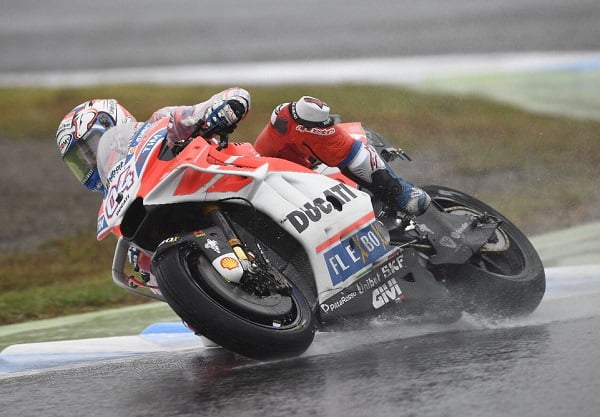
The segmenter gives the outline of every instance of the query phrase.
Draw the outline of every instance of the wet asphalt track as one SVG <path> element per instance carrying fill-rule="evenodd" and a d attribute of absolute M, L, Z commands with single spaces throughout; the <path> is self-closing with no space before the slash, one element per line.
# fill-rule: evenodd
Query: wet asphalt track
<path fill-rule="evenodd" d="M 138 358 L 0 379 L 0 416 L 80 416 L 304 415 L 327 416 L 403 415 L 426 416 L 596 416 L 600 407 L 598 332 L 600 325 L 597 297 L 582 294 L 544 302 L 529 322 L 500 324 L 468 322 L 451 331 L 397 322 L 347 334 L 322 335 L 304 358 L 281 362 L 258 363 L 217 351 L 149 355 Z M 540 0 L 491 2 L 471 1 L 373 2 L 311 1 L 300 3 L 257 1 L 251 3 L 240 1 L 203 2 L 185 1 L 157 2 L 128 1 L 80 2 L 5 1 L 0 18 L 0 72 L 63 70 L 218 62 L 527 51 L 597 50 L 600 42 L 600 3 L 594 0 Z"/>
<path fill-rule="evenodd" d="M 235 356 L 221 349 L 196 350 L 174 353 L 160 353 L 16 376 L 5 375 L 0 381 L 0 416 L 42 415 L 51 416 L 280 416 L 514 416 L 596 416 L 600 405 L 597 381 L 600 360 L 597 349 L 600 320 L 600 274 L 596 266 L 592 271 L 577 267 L 574 275 L 564 268 L 549 271 L 550 288 L 547 297 L 536 312 L 526 319 L 497 322 L 467 316 L 457 323 L 443 326 L 397 319 L 369 323 L 348 332 L 318 334 L 314 344 L 304 356 L 296 359 L 263 363 Z"/>

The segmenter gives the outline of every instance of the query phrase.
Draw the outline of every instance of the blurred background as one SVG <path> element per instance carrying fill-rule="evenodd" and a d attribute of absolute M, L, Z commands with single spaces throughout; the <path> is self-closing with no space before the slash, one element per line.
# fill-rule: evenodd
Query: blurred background
<path fill-rule="evenodd" d="M 94 96 L 116 97 L 142 120 L 152 111 L 141 102 L 157 107 L 202 101 L 221 87 L 239 84 L 251 90 L 253 86 L 311 85 L 291 91 L 274 89 L 259 93 L 247 127 L 240 129 L 246 140 L 252 140 L 276 104 L 294 99 L 293 94 L 321 94 L 323 85 L 367 84 L 385 87 L 372 96 L 378 108 L 360 99 L 362 92 L 348 97 L 330 91 L 323 97 L 335 111 L 388 133 L 391 128 L 374 115 L 395 112 L 396 127 L 391 141 L 420 153 L 421 163 L 406 169 L 416 182 L 439 182 L 453 166 L 461 164 L 460 151 L 434 133 L 436 119 L 459 118 L 451 113 L 460 99 L 451 99 L 437 105 L 424 103 L 418 114 L 431 109 L 431 120 L 414 129 L 420 118 L 396 103 L 417 101 L 394 88 L 401 86 L 424 91 L 486 97 L 534 112 L 572 116 L 578 121 L 600 118 L 600 46 L 600 3 L 594 0 L 509 0 L 501 2 L 450 0 L 353 2 L 308 0 L 293 4 L 261 0 L 249 4 L 241 0 L 212 2 L 177 0 L 166 2 L 143 0 L 72 1 L 4 0 L 0 17 L 0 86 L 4 87 L 0 116 L 0 187 L 2 191 L 0 248 L 7 250 L 39 245 L 40 240 L 91 225 L 99 198 L 82 190 L 58 160 L 53 141 L 54 129 L 63 115 L 80 102 Z M 193 94 L 156 92 L 154 100 L 142 93 L 164 84 L 210 86 Z M 532 168 L 541 179 L 544 169 L 552 172 L 578 162 L 565 153 L 544 165 Z M 499 152 L 519 135 L 509 129 L 503 132 L 490 132 L 490 136 L 501 136 L 495 148 Z M 524 180 L 508 172 L 516 163 L 499 163 L 505 177 L 495 180 L 511 184 Z M 471 193 L 486 186 L 461 176 L 449 186 L 466 186 Z M 138 91 L 113 88 L 127 84 L 144 84 Z M 568 197 L 584 201 L 585 186 Z M 550 225 L 530 226 L 529 232 L 541 232 Z M 475 109 L 466 109 L 461 117 L 464 124 Z M 434 151 L 446 146 L 449 153 L 439 155 Z M 568 190 L 559 177 L 556 189 Z M 577 122 L 567 127 L 566 133 L 578 128 Z M 578 220 L 568 219 L 556 226 L 568 225 Z M 84 90 L 91 86 L 104 86 L 98 90 Z M 598 171 L 578 174 L 597 176 Z M 426 139 L 428 151 L 420 146 Z M 585 207 L 577 210 L 592 215 Z"/>
<path fill-rule="evenodd" d="M 595 0 L 574 0 L 567 2 L 556 0 L 507 0 L 500 2 L 469 0 L 426 0 L 417 2 L 388 0 L 345 2 L 341 0 L 305 0 L 295 3 L 255 0 L 251 6 L 243 0 L 225 0 L 214 2 L 183 0 L 164 2 L 146 0 L 118 1 L 74 1 L 4 0 L 2 7 L 0 72 L 61 71 L 149 66 L 168 66 L 205 63 L 231 63 L 265 61 L 365 58 L 457 54 L 479 54 L 548 51 L 597 51 L 600 33 L 597 21 L 600 6 Z"/>

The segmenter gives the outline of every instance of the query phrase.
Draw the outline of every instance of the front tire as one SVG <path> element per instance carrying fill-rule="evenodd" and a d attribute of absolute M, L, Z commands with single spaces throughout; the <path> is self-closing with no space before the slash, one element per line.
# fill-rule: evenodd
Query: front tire
<path fill-rule="evenodd" d="M 170 306 L 182 319 L 186 324 L 202 335 L 231 351 L 248 357 L 262 360 L 297 356 L 304 352 L 313 341 L 315 329 L 315 316 L 303 294 L 293 284 L 286 294 L 274 294 L 270 297 L 261 297 L 246 293 L 240 298 L 242 290 L 239 285 L 227 282 L 219 275 L 199 248 L 187 241 L 157 252 L 152 267 L 162 294 Z"/>
<path fill-rule="evenodd" d="M 448 287 L 452 294 L 461 301 L 465 310 L 470 313 L 490 315 L 497 317 L 510 317 L 529 314 L 536 309 L 543 297 L 545 290 L 545 271 L 536 250 L 524 234 L 508 219 L 491 207 L 473 197 L 459 191 L 439 186 L 428 186 L 423 188 L 429 194 L 433 202 L 449 213 L 481 215 L 486 213 L 501 220 L 494 242 L 487 244 L 469 260 L 467 264 L 448 267 L 444 273 Z"/>

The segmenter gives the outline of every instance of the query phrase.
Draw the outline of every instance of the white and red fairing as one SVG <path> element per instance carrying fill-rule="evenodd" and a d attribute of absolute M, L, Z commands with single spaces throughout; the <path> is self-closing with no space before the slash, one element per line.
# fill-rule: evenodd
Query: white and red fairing
<path fill-rule="evenodd" d="M 236 196 L 250 201 L 255 208 L 267 215 L 298 240 L 306 250 L 313 269 L 320 299 L 326 299 L 370 266 L 362 265 L 351 275 L 340 281 L 335 279 L 324 255 L 356 232 L 369 226 L 375 219 L 369 196 L 358 190 L 352 182 L 339 175 L 336 179 L 318 173 L 283 159 L 260 157 L 250 143 L 232 144 L 220 151 L 202 138 L 196 138 L 171 161 L 158 160 L 158 155 L 166 133 L 167 121 L 143 127 L 142 134 L 132 139 L 127 157 L 114 165 L 108 177 L 107 193 L 98 213 L 98 240 L 102 239 L 110 233 L 121 236 L 120 225 L 127 207 L 137 198 L 142 197 L 145 205 L 155 205 L 205 201 L 212 202 Z M 345 125 L 348 133 L 358 138 L 365 133 L 359 123 Z"/>

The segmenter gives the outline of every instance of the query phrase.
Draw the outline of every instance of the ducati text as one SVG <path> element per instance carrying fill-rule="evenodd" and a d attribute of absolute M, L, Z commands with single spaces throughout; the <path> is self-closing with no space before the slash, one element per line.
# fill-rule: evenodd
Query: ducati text
<path fill-rule="evenodd" d="M 331 213 L 335 208 L 339 210 L 342 205 L 358 197 L 349 186 L 340 183 L 329 189 L 324 192 L 322 197 L 317 198 L 310 202 L 305 203 L 301 209 L 292 211 L 285 217 L 299 234 L 305 231 L 311 223 L 318 222 L 325 215 Z M 334 206 L 339 203 L 339 207 Z"/>

